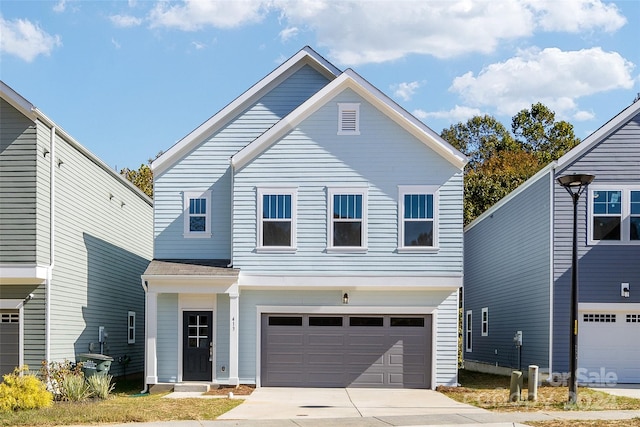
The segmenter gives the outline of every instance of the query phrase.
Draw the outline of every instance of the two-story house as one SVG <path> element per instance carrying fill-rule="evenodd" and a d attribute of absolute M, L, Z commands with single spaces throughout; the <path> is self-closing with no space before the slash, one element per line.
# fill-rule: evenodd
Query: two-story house
<path fill-rule="evenodd" d="M 464 329 L 464 356 L 466 369 L 497 370 L 501 367 L 526 369 L 531 363 L 552 374 L 551 380 L 561 382 L 569 373 L 571 321 L 570 298 L 573 239 L 573 199 L 557 181 L 558 177 L 575 174 L 587 174 L 596 176 L 578 201 L 577 219 L 578 363 L 577 380 L 581 383 L 640 383 L 640 265 L 640 101 L 636 101 L 562 157 L 546 167 L 465 228 Z M 522 346 L 517 348 L 512 340 L 518 331 L 522 331 Z"/>
<path fill-rule="evenodd" d="M 24 364 L 37 371 L 42 361 L 75 361 L 78 354 L 102 352 L 114 358 L 110 373 L 117 375 L 142 371 L 144 358 L 144 293 L 138 283 L 152 256 L 153 241 L 152 237 L 153 209 L 149 198 L 85 148 L 37 108 L 4 83 L 0 84 L 0 375 Z"/>
<path fill-rule="evenodd" d="M 146 383 L 150 388 L 192 382 L 238 385 L 342 387 L 349 386 L 425 388 L 457 383 L 458 292 L 462 284 L 462 220 L 464 155 L 352 70 L 341 71 L 306 46 L 154 161 L 154 259 L 142 278 L 146 296 Z"/>

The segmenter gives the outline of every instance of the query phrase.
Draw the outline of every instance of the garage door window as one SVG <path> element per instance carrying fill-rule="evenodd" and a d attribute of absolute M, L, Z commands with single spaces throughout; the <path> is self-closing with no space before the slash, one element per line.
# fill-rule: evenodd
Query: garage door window
<path fill-rule="evenodd" d="M 269 316 L 269 326 L 302 326 L 302 316 Z"/>
<path fill-rule="evenodd" d="M 339 327 L 343 326 L 343 317 L 323 317 L 313 316 L 309 318 L 309 326 L 330 326 Z"/>
<path fill-rule="evenodd" d="M 391 317 L 390 322 L 390 327 L 424 327 L 424 318 L 420 317 L 420 318 L 395 317 Z"/>
<path fill-rule="evenodd" d="M 583 317 L 583 321 L 586 322 L 590 322 L 611 323 L 615 323 L 616 321 L 616 314 L 601 314 L 597 313 L 595 314 L 584 314 Z"/>
<path fill-rule="evenodd" d="M 627 314 L 626 317 L 626 322 L 629 323 L 640 323 L 640 314 Z"/>
<path fill-rule="evenodd" d="M 376 327 L 383 327 L 383 317 L 349 317 L 350 326 Z"/>

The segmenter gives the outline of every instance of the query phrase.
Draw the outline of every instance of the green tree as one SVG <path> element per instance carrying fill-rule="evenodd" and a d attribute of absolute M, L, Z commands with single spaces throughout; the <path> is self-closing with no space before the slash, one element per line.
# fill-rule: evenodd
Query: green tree
<path fill-rule="evenodd" d="M 532 105 L 530 109 L 524 109 L 517 113 L 512 119 L 512 131 L 519 144 L 527 151 L 535 154 L 543 164 L 548 163 L 559 158 L 579 143 L 580 139 L 575 136 L 573 126 L 569 123 L 565 121 L 556 121 L 554 112 L 540 102 Z"/>
<path fill-rule="evenodd" d="M 132 170 L 128 168 L 124 168 L 119 173 L 131 182 L 143 192 L 150 197 L 153 198 L 153 172 L 150 166 L 154 159 L 149 159 L 147 164 L 141 164 L 137 170 Z M 164 153 L 160 151 L 155 158 L 156 159 Z"/>

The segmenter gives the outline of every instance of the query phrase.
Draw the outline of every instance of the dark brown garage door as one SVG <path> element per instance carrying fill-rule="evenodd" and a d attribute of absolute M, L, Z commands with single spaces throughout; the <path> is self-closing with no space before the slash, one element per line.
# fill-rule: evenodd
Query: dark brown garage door
<path fill-rule="evenodd" d="M 378 315 L 262 314 L 261 380 L 262 386 L 337 387 L 430 388 L 431 375 L 431 316 Z"/>

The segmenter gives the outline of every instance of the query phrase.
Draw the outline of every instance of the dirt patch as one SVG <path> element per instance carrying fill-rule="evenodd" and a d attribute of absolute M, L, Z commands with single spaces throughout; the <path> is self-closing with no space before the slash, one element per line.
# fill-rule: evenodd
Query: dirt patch
<path fill-rule="evenodd" d="M 230 391 L 235 395 L 250 395 L 254 391 L 255 387 L 254 385 L 240 385 L 238 386 L 220 386 L 219 388 L 210 390 L 210 391 L 203 394 L 208 395 L 221 395 L 226 396 Z"/>

